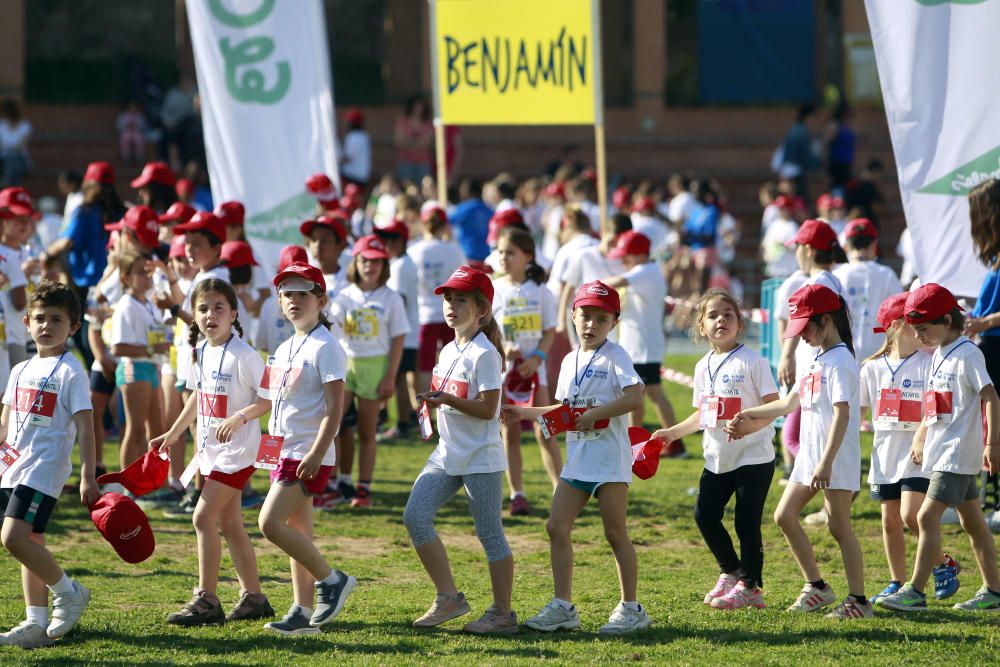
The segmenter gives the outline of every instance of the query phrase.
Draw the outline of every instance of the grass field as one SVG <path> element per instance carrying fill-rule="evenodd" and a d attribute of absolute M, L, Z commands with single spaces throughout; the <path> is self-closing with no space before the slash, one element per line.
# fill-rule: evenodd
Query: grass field
<path fill-rule="evenodd" d="M 433 631 L 416 631 L 409 625 L 432 602 L 435 593 L 410 546 L 400 518 L 410 487 L 431 448 L 419 440 L 380 446 L 373 508 L 367 511 L 344 509 L 317 514 L 318 543 L 334 565 L 356 576 L 360 583 L 341 615 L 323 635 L 286 639 L 268 633 L 257 623 L 184 630 L 164 624 L 164 617 L 187 601 L 196 582 L 197 559 L 191 522 L 150 512 L 158 543 L 156 553 L 142 565 L 123 564 L 95 530 L 76 497 L 66 493 L 49 528 L 50 547 L 63 565 L 93 591 L 92 603 L 77 629 L 53 647 L 32 652 L 0 647 L 1 664 L 86 663 L 131 664 L 405 664 L 414 663 L 515 664 L 539 659 L 573 663 L 646 662 L 681 664 L 860 664 L 997 665 L 1000 654 L 1000 615 L 972 615 L 951 611 L 950 604 L 931 602 L 929 612 L 905 617 L 879 609 L 873 619 L 842 624 L 819 617 L 784 613 L 803 583 L 781 535 L 769 518 L 781 492 L 776 475 L 764 519 L 766 610 L 730 613 L 708 610 L 700 600 L 717 578 L 717 568 L 693 521 L 694 490 L 701 468 L 699 440 L 687 443 L 694 459 L 663 462 L 655 478 L 632 485 L 629 528 L 639 554 L 639 598 L 654 619 L 652 628 L 630 637 L 605 639 L 595 633 L 619 600 L 614 566 L 594 505 L 584 512 L 577 525 L 575 599 L 584 623 L 582 630 L 553 636 L 527 631 L 513 637 L 493 639 L 464 635 L 459 620 Z M 544 522 L 550 488 L 533 445 L 526 445 L 526 482 L 536 516 L 504 520 L 516 563 L 514 606 L 522 619 L 533 614 L 552 597 Z M 462 497 L 443 508 L 437 525 L 449 550 L 457 581 L 473 605 L 472 620 L 491 603 L 485 561 Z M 865 552 L 868 595 L 880 591 L 888 577 L 881 539 L 878 505 L 863 492 L 854 506 L 855 525 Z M 260 537 L 254 511 L 245 516 L 257 549 L 265 592 L 281 615 L 291 602 L 287 559 Z M 7 628 L 24 619 L 17 566 L 9 557 L 0 573 L 0 624 Z M 945 548 L 966 566 L 957 600 L 970 598 L 980 584 L 968 540 L 956 525 L 943 527 Z M 825 577 L 842 597 L 847 592 L 838 548 L 824 528 L 809 529 Z M 226 555 L 219 595 L 227 609 L 237 600 L 239 588 Z M 682 415 L 690 411 L 690 391 L 668 383 L 669 396 Z M 672 366 L 691 373 L 694 358 L 673 358 Z M 106 448 L 106 461 L 118 460 L 114 443 Z M 267 476 L 257 473 L 254 483 L 263 493 Z"/>

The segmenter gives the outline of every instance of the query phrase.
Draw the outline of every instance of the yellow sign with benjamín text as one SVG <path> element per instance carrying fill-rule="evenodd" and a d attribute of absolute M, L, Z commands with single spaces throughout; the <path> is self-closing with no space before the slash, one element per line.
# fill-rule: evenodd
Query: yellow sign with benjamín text
<path fill-rule="evenodd" d="M 437 116 L 444 124 L 465 125 L 573 124 L 594 125 L 600 117 L 601 92 L 599 27 L 595 24 L 596 0 L 430 0 L 435 104 Z"/>

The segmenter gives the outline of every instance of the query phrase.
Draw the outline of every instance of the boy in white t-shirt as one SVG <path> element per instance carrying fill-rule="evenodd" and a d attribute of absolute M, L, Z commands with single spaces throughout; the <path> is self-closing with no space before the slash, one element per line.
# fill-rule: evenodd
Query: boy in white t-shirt
<path fill-rule="evenodd" d="M 86 507 L 97 501 L 100 494 L 96 480 L 93 422 L 88 379 L 77 358 L 66 350 L 66 340 L 81 324 L 81 305 L 71 288 L 44 280 L 30 299 L 25 319 L 39 354 L 14 368 L 3 397 L 2 425 L 5 437 L 0 488 L 0 505 L 3 511 L 3 545 L 22 565 L 22 583 L 28 618 L 8 632 L 0 634 L 0 645 L 16 645 L 27 649 L 45 645 L 71 631 L 89 603 L 90 591 L 66 575 L 45 546 L 44 530 L 72 469 L 72 445 L 79 431 L 81 468 L 80 497 Z M 53 618 L 48 623 L 48 589 L 53 592 Z"/>
<path fill-rule="evenodd" d="M 537 418 L 565 406 L 571 411 L 575 429 L 567 432 L 567 457 L 553 500 L 547 528 L 550 540 L 555 596 L 540 612 L 525 622 L 526 627 L 545 632 L 580 627 L 580 617 L 572 601 L 573 546 L 571 537 L 573 524 L 592 496 L 597 496 L 606 535 L 614 553 L 618 569 L 621 600 L 600 632 L 604 634 L 624 634 L 648 627 L 651 621 L 645 609 L 637 601 L 637 562 L 635 549 L 629 537 L 626 522 L 628 488 L 632 480 L 632 457 L 626 417 L 642 400 L 642 383 L 627 353 L 618 345 L 608 339 L 608 334 L 618 324 L 621 308 L 618 292 L 597 280 L 580 286 L 573 301 L 573 321 L 582 347 L 564 358 L 555 396 L 562 404 L 543 407 L 504 407 L 504 421 Z"/>

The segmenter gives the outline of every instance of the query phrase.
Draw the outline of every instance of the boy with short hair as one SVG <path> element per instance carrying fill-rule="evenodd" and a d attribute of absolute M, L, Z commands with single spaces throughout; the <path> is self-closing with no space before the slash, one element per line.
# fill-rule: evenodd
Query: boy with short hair
<path fill-rule="evenodd" d="M 27 648 L 43 646 L 68 633 L 75 626 L 90 600 L 90 591 L 66 575 L 45 546 L 44 531 L 59 496 L 72 470 L 72 445 L 79 431 L 81 468 L 80 497 L 85 507 L 95 503 L 100 494 L 95 477 L 95 446 L 88 377 L 76 357 L 66 349 L 66 341 L 81 325 L 81 308 L 79 299 L 71 287 L 45 280 L 36 289 L 27 306 L 25 322 L 38 351 L 34 357 L 17 365 L 12 371 L 4 396 L 0 426 L 7 436 L 0 446 L 7 469 L 0 475 L 0 508 L 3 512 L 2 544 L 22 565 L 22 580 L 28 618 L 10 631 L 0 635 L 0 645 L 15 645 Z M 48 623 L 48 587 L 53 592 L 53 622 Z"/>

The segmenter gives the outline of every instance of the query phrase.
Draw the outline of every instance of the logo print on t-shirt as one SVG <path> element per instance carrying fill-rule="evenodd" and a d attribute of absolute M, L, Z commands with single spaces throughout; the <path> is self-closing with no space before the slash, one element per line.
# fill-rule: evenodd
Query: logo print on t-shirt
<path fill-rule="evenodd" d="M 907 378 L 903 380 L 902 384 L 903 388 L 910 388 L 912 385 L 911 379 Z"/>

